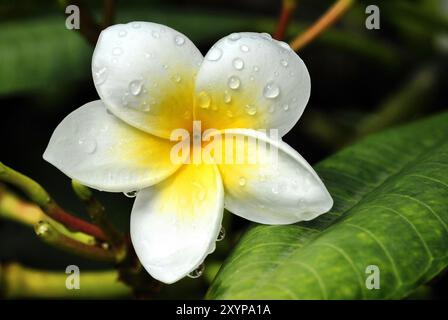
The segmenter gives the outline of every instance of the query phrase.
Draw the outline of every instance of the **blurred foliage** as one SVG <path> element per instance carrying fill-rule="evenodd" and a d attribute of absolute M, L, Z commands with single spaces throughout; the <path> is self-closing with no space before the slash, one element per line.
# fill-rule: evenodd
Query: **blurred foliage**
<path fill-rule="evenodd" d="M 299 123 L 284 139 L 313 164 L 364 135 L 441 111 L 448 106 L 447 85 L 448 25 L 448 0 L 411 0 L 373 1 L 361 0 L 336 24 L 299 53 L 307 65 L 311 75 L 313 88 L 308 108 Z M 0 133 L 2 138 L 1 161 L 44 183 L 45 187 L 60 204 L 87 219 L 85 209 L 71 190 L 70 181 L 56 169 L 43 162 L 41 156 L 52 131 L 64 116 L 86 102 L 98 99 L 91 79 L 90 60 L 93 50 L 79 33 L 65 29 L 64 1 L 16 1 L 0 0 L 0 103 L 2 110 L 0 118 Z M 220 38 L 234 31 L 252 31 L 273 32 L 282 1 L 242 0 L 217 0 L 123 1 L 117 0 L 116 22 L 139 20 L 158 22 L 174 28 L 190 37 L 204 54 Z M 69 264 L 78 264 L 82 270 L 111 268 L 111 265 L 85 260 L 49 247 L 38 241 L 31 231 L 12 222 L 0 221 L 0 263 L 18 262 L 32 268 L 62 271 Z M 247 227 L 247 222 L 235 216 L 230 220 L 226 214 L 227 238 L 218 244 L 216 252 L 207 259 L 205 276 L 198 279 L 185 279 L 171 286 L 165 286 L 157 298 L 202 298 L 223 261 Z M 302 32 L 318 18 L 334 1 L 300 0 L 287 32 L 287 40 Z M 101 200 L 113 222 L 123 231 L 128 231 L 131 200 L 117 195 L 95 192 L 95 196 Z M 381 30 L 367 30 L 364 25 L 366 5 L 377 4 L 381 11 Z M 431 297 L 446 296 L 447 277 L 443 276 L 431 285 Z M 102 1 L 85 1 L 99 21 L 102 11 Z"/>

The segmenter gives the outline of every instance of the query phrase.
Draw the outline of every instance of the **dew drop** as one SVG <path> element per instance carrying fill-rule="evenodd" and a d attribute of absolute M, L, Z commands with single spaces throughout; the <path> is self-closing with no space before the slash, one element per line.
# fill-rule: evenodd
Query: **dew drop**
<path fill-rule="evenodd" d="M 226 232 L 224 227 L 221 227 L 221 228 L 217 237 L 216 241 L 221 241 L 225 238 Z"/>
<path fill-rule="evenodd" d="M 273 194 L 278 194 L 279 192 L 278 187 L 277 186 L 273 186 L 271 190 Z"/>
<path fill-rule="evenodd" d="M 127 31 L 123 30 L 122 29 L 119 33 L 120 38 L 121 37 L 125 37 L 127 35 Z"/>
<path fill-rule="evenodd" d="M 50 226 L 48 222 L 44 221 L 39 221 L 35 227 L 35 231 L 36 235 L 40 236 L 45 234 L 49 232 L 50 230 Z"/>
<path fill-rule="evenodd" d="M 228 85 L 231 89 L 235 90 L 239 88 L 240 86 L 240 80 L 239 78 L 235 76 L 230 76 L 228 80 Z"/>
<path fill-rule="evenodd" d="M 104 83 L 106 81 L 107 77 L 107 68 L 105 67 L 101 67 L 103 68 L 94 68 L 93 73 L 94 78 L 94 82 L 96 85 L 100 85 Z"/>
<path fill-rule="evenodd" d="M 115 47 L 112 51 L 112 54 L 116 56 L 118 56 L 122 54 L 123 53 L 123 49 L 119 47 Z"/>
<path fill-rule="evenodd" d="M 175 37 L 175 41 L 176 45 L 180 46 L 184 45 L 185 41 L 185 38 L 179 35 L 178 35 Z"/>
<path fill-rule="evenodd" d="M 241 38 L 241 35 L 237 33 L 234 33 L 230 34 L 228 38 L 233 41 L 235 41 Z"/>
<path fill-rule="evenodd" d="M 249 79 L 250 81 L 254 81 L 255 77 L 254 79 L 254 76 L 250 76 Z"/>
<path fill-rule="evenodd" d="M 245 53 L 249 52 L 249 50 L 250 50 L 248 46 L 243 44 L 243 45 L 240 46 L 240 50 Z"/>
<path fill-rule="evenodd" d="M 198 95 L 198 104 L 201 108 L 206 109 L 208 109 L 210 105 L 211 101 L 211 99 L 209 95 L 204 91 L 201 91 Z"/>
<path fill-rule="evenodd" d="M 267 39 L 272 39 L 272 38 L 271 34 L 264 32 L 260 34 Z"/>
<path fill-rule="evenodd" d="M 126 197 L 133 198 L 137 196 L 138 192 L 138 190 L 134 190 L 134 191 L 125 192 L 124 194 Z"/>
<path fill-rule="evenodd" d="M 280 64 L 284 67 L 286 67 L 284 68 L 288 67 L 288 63 L 285 59 L 281 59 L 283 60 L 280 60 Z"/>
<path fill-rule="evenodd" d="M 161 67 L 163 67 L 163 69 L 167 70 L 168 69 L 168 65 L 166 64 L 165 64 Z"/>
<path fill-rule="evenodd" d="M 274 99 L 279 96 L 280 92 L 280 90 L 278 86 L 272 82 L 268 82 L 264 88 L 263 91 L 264 98 L 265 97 L 269 99 Z"/>
<path fill-rule="evenodd" d="M 137 29 L 141 27 L 141 24 L 139 23 L 133 23 L 132 26 L 133 28 Z"/>
<path fill-rule="evenodd" d="M 147 112 L 151 111 L 149 110 L 151 109 L 149 104 L 145 101 L 142 103 L 142 111 Z"/>
<path fill-rule="evenodd" d="M 182 79 L 180 75 L 178 74 L 174 74 L 172 78 L 174 82 L 179 83 L 180 83 Z"/>
<path fill-rule="evenodd" d="M 242 70 L 244 67 L 244 62 L 243 60 L 239 58 L 235 58 L 233 61 L 233 67 L 238 70 Z"/>
<path fill-rule="evenodd" d="M 254 66 L 253 69 L 254 72 L 258 72 L 259 71 L 259 67 L 258 66 Z"/>
<path fill-rule="evenodd" d="M 287 50 L 291 50 L 290 46 L 285 42 L 281 41 L 279 41 L 280 46 L 285 49 Z"/>
<path fill-rule="evenodd" d="M 231 102 L 232 98 L 228 91 L 226 89 L 224 92 L 224 101 L 227 105 L 228 104 Z"/>
<path fill-rule="evenodd" d="M 206 59 L 210 61 L 216 61 L 220 59 L 222 55 L 222 51 L 221 49 L 217 47 L 213 47 L 206 56 Z"/>
<path fill-rule="evenodd" d="M 146 59 L 150 59 L 153 58 L 154 55 L 151 53 L 145 53 L 145 57 Z"/>
<path fill-rule="evenodd" d="M 159 32 L 158 32 L 154 30 L 154 31 L 151 32 L 151 34 L 153 38 L 158 39 L 160 38 L 160 36 Z"/>
<path fill-rule="evenodd" d="M 273 113 L 275 110 L 275 106 L 274 105 L 270 105 L 268 108 L 268 112 L 271 113 Z"/>
<path fill-rule="evenodd" d="M 247 109 L 246 111 L 248 114 L 252 116 L 256 114 L 257 112 L 257 110 L 255 106 L 250 105 L 246 105 L 246 109 Z"/>
<path fill-rule="evenodd" d="M 92 154 L 96 151 L 97 145 L 96 140 L 93 138 L 85 139 L 83 138 L 78 140 L 78 144 L 84 152 L 88 154 Z"/>
<path fill-rule="evenodd" d="M 244 177 L 240 177 L 238 181 L 239 185 L 241 186 L 245 186 L 246 184 L 246 179 Z"/>
<path fill-rule="evenodd" d="M 135 81 L 131 81 L 129 85 L 129 91 L 135 96 L 139 95 L 141 93 L 143 84 L 141 80 L 133 80 Z"/>
<path fill-rule="evenodd" d="M 201 264 L 194 270 L 188 274 L 188 277 L 193 279 L 198 278 L 202 275 L 205 269 L 205 268 L 204 264 Z"/>
<path fill-rule="evenodd" d="M 231 110 L 227 110 L 227 112 L 226 113 L 229 118 L 233 118 L 233 114 Z"/>

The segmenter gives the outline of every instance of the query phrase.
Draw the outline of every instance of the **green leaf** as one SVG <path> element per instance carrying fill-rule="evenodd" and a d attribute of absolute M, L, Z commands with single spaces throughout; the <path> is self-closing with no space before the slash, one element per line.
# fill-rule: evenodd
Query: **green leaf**
<path fill-rule="evenodd" d="M 318 164 L 315 168 L 324 181 L 335 201 L 333 209 L 313 221 L 285 226 L 257 226 L 248 231 L 226 261 L 209 289 L 207 297 L 214 299 L 322 299 L 403 298 L 442 271 L 448 263 L 448 113 L 416 123 L 371 136 Z M 377 265 L 380 271 L 380 289 L 368 290 L 365 285 L 368 275 L 365 268 L 370 265 Z"/>

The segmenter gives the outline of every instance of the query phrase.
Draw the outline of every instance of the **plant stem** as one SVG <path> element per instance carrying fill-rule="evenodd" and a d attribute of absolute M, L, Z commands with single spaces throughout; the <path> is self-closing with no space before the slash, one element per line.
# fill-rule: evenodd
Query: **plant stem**
<path fill-rule="evenodd" d="M 0 180 L 11 184 L 23 191 L 31 200 L 41 207 L 44 212 L 51 218 L 59 222 L 68 228 L 73 230 L 80 231 L 93 236 L 100 240 L 106 240 L 106 236 L 102 230 L 96 226 L 69 214 L 62 209 L 49 195 L 46 190 L 35 181 L 28 177 L 16 171 L 0 162 Z"/>
<path fill-rule="evenodd" d="M 93 223 L 103 230 L 106 236 L 108 241 L 116 248 L 122 247 L 124 238 L 123 234 L 117 230 L 109 220 L 106 215 L 104 206 L 94 197 L 91 190 L 87 187 L 72 179 L 72 187 L 77 195 L 84 203 L 86 205 L 87 211 L 91 218 Z"/>
<path fill-rule="evenodd" d="M 295 11 L 297 3 L 296 0 L 283 0 L 282 3 L 282 7 L 280 15 L 278 21 L 276 30 L 274 34 L 274 38 L 278 40 L 282 40 L 284 38 L 286 30 L 290 21 L 292 13 Z"/>
<path fill-rule="evenodd" d="M 69 275 L 62 272 L 36 270 L 24 267 L 16 263 L 11 263 L 4 266 L 0 265 L 0 296 L 11 299 L 18 298 L 76 298 L 80 299 L 93 298 L 121 298 L 131 295 L 131 289 L 118 280 L 118 275 L 116 270 L 99 271 L 80 271 L 80 290 L 68 290 L 66 286 L 66 280 Z"/>
<path fill-rule="evenodd" d="M 103 20 L 102 27 L 105 28 L 113 24 L 114 20 L 115 12 L 115 1 L 113 0 L 103 0 Z"/>
<path fill-rule="evenodd" d="M 70 238 L 66 236 L 60 232 L 49 223 L 45 221 L 39 221 L 35 226 L 35 231 L 38 237 L 45 242 L 51 245 L 71 253 L 75 253 L 78 255 L 83 256 L 92 260 L 116 263 L 116 256 L 114 251 L 94 245 L 90 245 L 79 242 Z"/>
<path fill-rule="evenodd" d="M 354 0 L 338 0 L 324 15 L 319 18 L 319 20 L 303 33 L 298 35 L 290 44 L 292 49 L 295 51 L 297 51 L 301 49 L 314 39 L 325 30 L 341 17 L 350 7 L 354 2 Z"/>

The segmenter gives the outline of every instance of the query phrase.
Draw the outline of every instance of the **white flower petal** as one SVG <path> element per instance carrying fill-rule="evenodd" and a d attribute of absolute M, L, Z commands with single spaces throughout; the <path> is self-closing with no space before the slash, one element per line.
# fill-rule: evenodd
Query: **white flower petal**
<path fill-rule="evenodd" d="M 224 129 L 223 148 L 234 139 L 243 139 L 240 147 L 236 148 L 236 152 L 243 152 L 244 156 L 239 163 L 229 163 L 223 162 L 219 167 L 225 190 L 225 207 L 233 213 L 250 220 L 265 224 L 288 224 L 306 220 L 310 220 L 330 210 L 333 204 L 333 200 L 321 180 L 309 164 L 292 148 L 282 141 L 269 138 L 264 134 L 253 130 L 243 129 Z M 277 152 L 277 157 L 270 157 L 273 150 L 272 156 Z"/>
<path fill-rule="evenodd" d="M 223 208 L 223 190 L 222 183 L 217 166 L 203 164 L 201 165 L 184 165 L 176 174 L 159 184 L 139 192 L 131 214 L 131 238 L 136 252 L 142 264 L 152 277 L 166 283 L 172 283 L 182 278 L 199 266 L 208 254 L 214 251 L 216 239 L 219 233 L 222 220 Z"/>
<path fill-rule="evenodd" d="M 162 137 L 169 138 L 172 129 L 191 127 L 193 100 L 194 77 L 202 60 L 202 54 L 186 36 L 172 29 L 162 25 L 146 22 L 133 22 L 131 23 L 114 25 L 104 30 L 100 36 L 93 55 L 92 64 L 92 72 L 96 88 L 102 100 L 113 113 L 124 121 L 149 133 Z"/>
<path fill-rule="evenodd" d="M 96 189 L 115 192 L 126 192 L 147 187 L 160 181 L 173 173 L 179 166 L 172 163 L 170 159 L 170 151 L 173 145 L 170 141 L 153 136 L 130 126 L 109 113 L 103 103 L 99 100 L 88 103 L 69 114 L 56 128 L 51 138 L 48 146 L 43 156 L 45 160 L 51 163 L 71 178 L 79 181 L 83 184 Z"/>
<path fill-rule="evenodd" d="M 218 41 L 206 55 L 197 76 L 195 90 L 196 100 L 195 113 L 204 123 L 203 127 L 219 129 L 237 128 L 262 129 L 277 128 L 282 136 L 292 128 L 301 116 L 308 101 L 311 87 L 309 74 L 305 65 L 298 55 L 291 50 L 287 44 L 270 38 L 266 35 L 255 33 L 240 33 L 230 35 Z"/>

